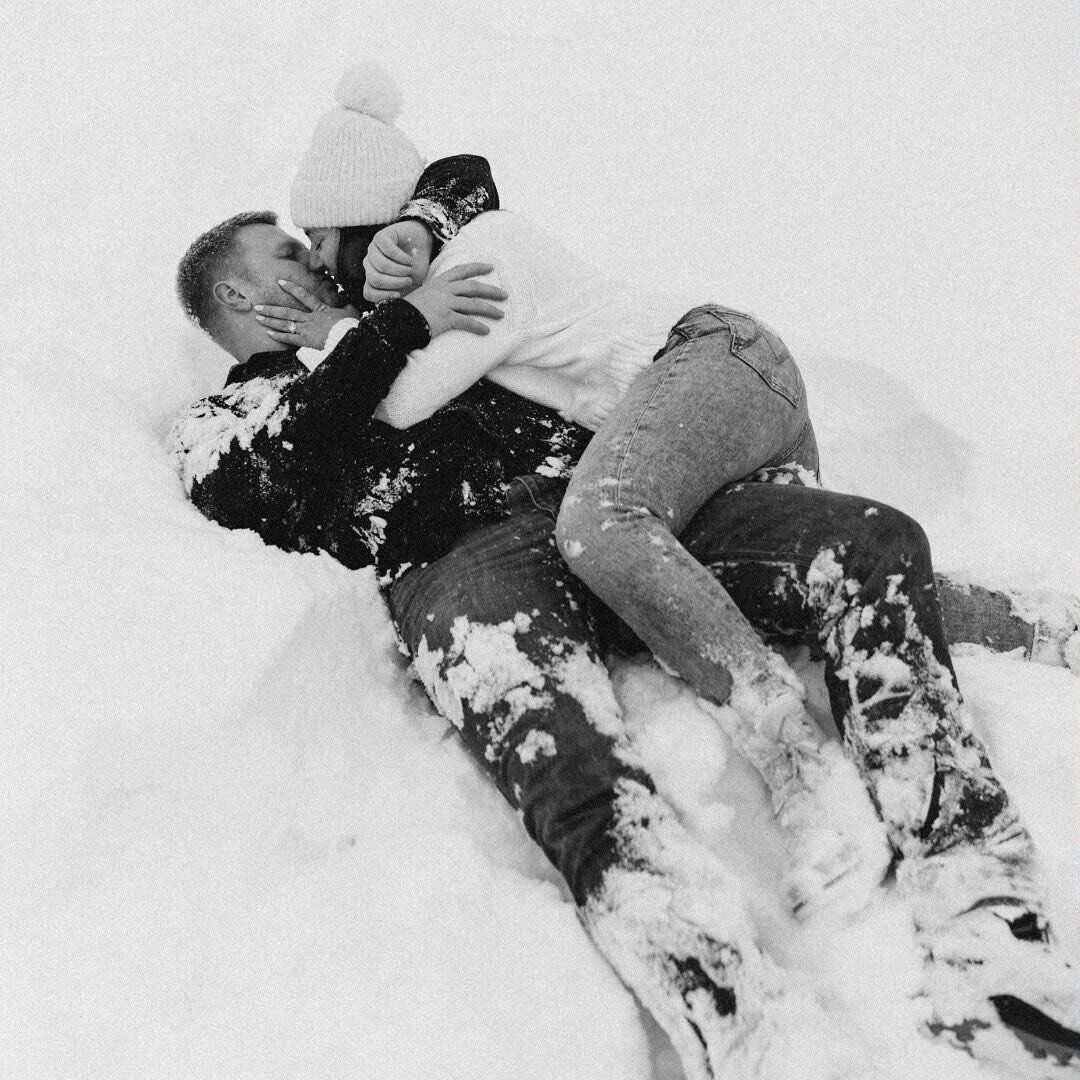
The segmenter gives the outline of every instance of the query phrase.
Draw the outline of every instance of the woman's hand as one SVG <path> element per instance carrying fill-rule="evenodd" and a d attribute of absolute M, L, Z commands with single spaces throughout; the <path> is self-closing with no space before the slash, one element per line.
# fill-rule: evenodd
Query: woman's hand
<path fill-rule="evenodd" d="M 295 283 L 283 279 L 278 281 L 278 285 L 301 305 L 296 308 L 271 305 L 254 305 L 257 320 L 263 325 L 271 338 L 297 348 L 304 346 L 322 351 L 331 327 L 343 318 L 358 318 L 359 314 L 354 307 L 335 308 L 317 299 L 314 295 Z"/>
<path fill-rule="evenodd" d="M 448 329 L 457 329 L 480 335 L 487 335 L 491 330 L 487 323 L 470 316 L 482 316 L 487 319 L 502 319 L 505 313 L 489 301 L 504 301 L 508 295 L 502 288 L 474 279 L 492 271 L 493 266 L 483 263 L 466 263 L 452 268 L 430 279 L 404 299 L 419 310 L 427 321 L 432 339 Z"/>
<path fill-rule="evenodd" d="M 428 271 L 433 244 L 432 234 L 424 224 L 412 219 L 389 224 L 374 235 L 363 261 L 365 277 L 364 298 L 373 303 L 402 296 L 423 283 Z"/>

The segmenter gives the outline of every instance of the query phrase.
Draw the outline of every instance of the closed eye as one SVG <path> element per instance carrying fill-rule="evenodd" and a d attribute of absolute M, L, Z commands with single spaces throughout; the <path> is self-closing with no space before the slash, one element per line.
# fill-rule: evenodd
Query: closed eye
<path fill-rule="evenodd" d="M 295 241 L 282 246 L 278 253 L 278 258 L 285 260 L 298 261 L 300 257 L 300 253 L 305 249 L 300 244 Z"/>

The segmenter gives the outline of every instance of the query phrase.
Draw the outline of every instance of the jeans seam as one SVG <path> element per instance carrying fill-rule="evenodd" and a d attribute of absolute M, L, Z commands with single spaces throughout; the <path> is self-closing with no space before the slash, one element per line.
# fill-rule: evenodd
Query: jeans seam
<path fill-rule="evenodd" d="M 647 413 L 658 395 L 671 377 L 678 358 L 673 356 L 669 367 L 642 408 L 620 454 L 620 463 L 617 477 L 615 494 L 616 510 L 624 511 L 622 491 L 627 458 Z M 683 344 L 667 352 L 665 356 L 670 355 L 680 350 L 688 343 L 688 339 L 683 338 Z"/>
<path fill-rule="evenodd" d="M 768 352 L 774 366 L 780 367 L 783 361 L 770 339 L 772 332 L 756 317 L 751 314 L 715 305 L 703 305 L 688 312 L 682 319 L 701 313 L 708 313 L 719 325 L 691 336 L 675 327 L 672 333 L 678 333 L 684 343 L 693 342 L 725 330 L 731 337 L 730 355 L 746 366 L 773 392 L 788 402 L 793 408 L 798 409 L 805 395 L 805 390 L 797 382 L 794 388 L 789 389 L 783 381 L 776 379 L 748 358 L 747 351 L 750 341 L 741 337 L 734 322 L 736 318 L 748 320 L 757 330 L 757 340 Z"/>
<path fill-rule="evenodd" d="M 764 468 L 771 468 L 780 466 L 794 460 L 797 453 L 805 442 L 807 434 L 811 427 L 811 422 L 808 417 L 800 429 L 792 444 L 784 451 L 769 462 Z"/>

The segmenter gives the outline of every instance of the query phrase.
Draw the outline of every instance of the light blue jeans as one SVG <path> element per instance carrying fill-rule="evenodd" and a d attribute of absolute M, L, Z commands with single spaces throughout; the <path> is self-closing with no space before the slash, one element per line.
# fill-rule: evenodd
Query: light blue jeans
<path fill-rule="evenodd" d="M 560 551 L 575 574 L 638 634 L 651 651 L 708 699 L 722 705 L 731 693 L 732 676 L 750 683 L 768 677 L 771 655 L 723 586 L 677 539 L 696 513 L 721 488 L 771 466 L 792 465 L 806 470 L 815 482 L 819 458 L 802 378 L 786 346 L 767 328 L 749 315 L 711 305 L 692 309 L 677 324 L 651 366 L 643 371 L 591 442 L 574 473 L 559 515 L 556 536 Z"/>

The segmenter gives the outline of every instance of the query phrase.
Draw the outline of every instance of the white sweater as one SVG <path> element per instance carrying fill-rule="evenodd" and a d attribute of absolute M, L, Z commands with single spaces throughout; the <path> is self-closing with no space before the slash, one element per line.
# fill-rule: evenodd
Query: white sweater
<path fill-rule="evenodd" d="M 375 415 L 397 428 L 406 428 L 426 418 L 481 378 L 487 378 L 520 395 L 550 407 L 587 428 L 597 430 L 634 379 L 666 341 L 670 328 L 689 307 L 682 299 L 650 295 L 605 277 L 528 219 L 506 211 L 493 211 L 478 216 L 447 243 L 430 267 L 433 274 L 467 262 L 486 262 L 495 270 L 484 278 L 508 291 L 504 319 L 489 322 L 490 333 L 485 336 L 451 330 L 435 338 L 425 349 L 413 351 Z"/>

